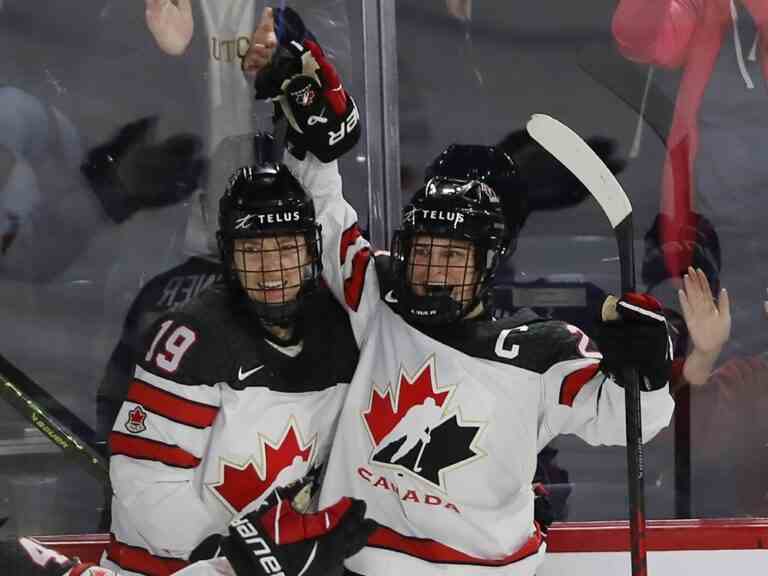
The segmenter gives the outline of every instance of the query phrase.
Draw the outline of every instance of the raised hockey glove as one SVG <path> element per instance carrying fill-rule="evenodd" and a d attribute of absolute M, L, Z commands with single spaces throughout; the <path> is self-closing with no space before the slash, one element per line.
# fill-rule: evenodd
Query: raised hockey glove
<path fill-rule="evenodd" d="M 622 384 L 621 376 L 626 369 L 638 369 L 640 376 L 640 390 L 649 391 L 663 388 L 670 378 L 673 355 L 668 325 L 660 302 L 648 294 L 634 293 L 626 293 L 614 304 L 618 319 L 598 323 L 595 338 L 599 349 L 603 355 L 601 367 L 604 372 L 612 376 L 617 383 Z"/>
<path fill-rule="evenodd" d="M 326 163 L 336 159 L 356 145 L 360 135 L 359 113 L 352 97 L 344 90 L 339 75 L 297 13 L 290 8 L 277 9 L 273 11 L 278 44 L 269 64 L 258 71 L 254 82 L 255 96 L 257 100 L 269 99 L 276 103 L 277 117 L 285 116 L 288 123 L 287 141 L 294 156 L 302 159 L 307 150 Z"/>
<path fill-rule="evenodd" d="M 206 167 L 206 162 L 202 155 L 202 143 L 198 137 L 188 134 L 177 134 L 157 143 L 154 135 L 157 122 L 156 117 L 145 117 L 122 127 L 112 139 L 90 150 L 80 170 L 101 202 L 108 216 L 117 223 L 124 221 L 140 209 L 161 207 L 173 204 L 185 199 L 200 186 Z"/>

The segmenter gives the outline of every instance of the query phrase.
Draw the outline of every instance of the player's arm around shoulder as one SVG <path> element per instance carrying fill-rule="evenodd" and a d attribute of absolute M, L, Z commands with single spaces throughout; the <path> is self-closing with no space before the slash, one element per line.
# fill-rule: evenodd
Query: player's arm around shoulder
<path fill-rule="evenodd" d="M 298 14 L 290 8 L 273 9 L 267 6 L 263 11 L 258 25 L 252 36 L 250 48 L 243 60 L 243 71 L 249 79 L 253 79 L 255 99 L 273 101 L 277 119 L 285 118 L 288 127 L 286 137 L 289 151 L 285 155 L 284 162 L 316 203 L 326 202 L 326 197 L 337 198 L 341 197 L 341 180 L 336 160 L 354 147 L 360 137 L 360 122 L 359 113 L 353 98 L 344 88 L 338 73 Z"/>
<path fill-rule="evenodd" d="M 263 10 L 258 26 L 252 35 L 250 47 L 243 60 L 243 70 L 248 78 L 253 78 L 255 99 L 268 100 L 275 104 L 276 118 L 285 118 L 287 125 L 286 138 L 291 155 L 301 161 L 309 154 L 321 163 L 333 163 L 358 142 L 361 131 L 359 113 L 353 98 L 343 87 L 340 76 L 311 31 L 307 29 L 299 14 L 291 8 L 267 8 Z"/>
<path fill-rule="evenodd" d="M 283 161 L 313 200 L 318 222 L 322 225 L 324 276 L 334 295 L 352 314 L 356 335 L 361 338 L 366 321 L 365 306 L 361 304 L 366 287 L 379 296 L 373 266 L 369 266 L 371 251 L 359 228 L 356 211 L 343 199 L 341 178 L 336 160 L 355 146 L 360 137 L 360 117 L 353 98 L 345 89 L 335 68 L 297 12 L 290 8 L 273 9 L 268 7 L 263 10 L 258 26 L 252 35 L 250 48 L 243 60 L 243 72 L 254 81 L 254 92 L 256 100 L 269 100 L 275 104 L 275 118 L 286 120 L 288 149 Z"/>

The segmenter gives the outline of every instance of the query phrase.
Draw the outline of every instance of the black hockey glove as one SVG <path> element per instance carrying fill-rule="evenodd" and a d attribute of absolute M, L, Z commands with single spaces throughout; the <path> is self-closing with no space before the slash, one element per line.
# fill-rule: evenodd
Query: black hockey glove
<path fill-rule="evenodd" d="M 254 576 L 280 574 L 287 576 L 331 576 L 344 574 L 343 560 L 363 548 L 377 525 L 373 520 L 364 518 L 366 505 L 362 500 L 343 498 L 334 505 L 312 514 L 303 514 L 294 507 L 297 499 L 285 498 L 291 494 L 290 488 L 277 490 L 258 510 L 233 521 L 229 527 L 229 536 L 222 538 L 216 535 L 205 540 L 190 557 L 191 562 L 216 555 L 225 555 L 237 576 Z"/>
<path fill-rule="evenodd" d="M 508 134 L 497 146 L 505 152 L 518 164 L 521 177 L 525 180 L 528 191 L 528 207 L 530 211 L 555 210 L 566 208 L 578 204 L 591 195 L 579 180 L 530 136 L 526 130 L 517 130 Z M 598 136 L 594 136 L 587 139 L 588 146 L 598 155 L 614 174 L 622 172 L 626 165 L 626 161 L 617 155 L 617 144 L 615 140 Z"/>
<path fill-rule="evenodd" d="M 276 117 L 284 115 L 288 122 L 287 140 L 293 155 L 301 159 L 308 150 L 323 162 L 329 162 L 340 157 L 357 143 L 360 135 L 359 113 L 352 97 L 344 90 L 339 75 L 297 13 L 290 8 L 275 8 L 273 12 L 278 40 L 278 45 L 269 64 L 257 73 L 254 83 L 256 100 L 268 99 L 276 102 Z"/>
<path fill-rule="evenodd" d="M 604 372 L 612 376 L 617 383 L 621 384 L 621 375 L 625 369 L 639 369 L 641 390 L 650 391 L 663 388 L 670 379 L 673 352 L 668 327 L 660 302 L 648 294 L 627 293 L 618 300 L 616 307 L 619 319 L 615 321 L 601 322 L 597 324 L 595 340 L 603 357 L 601 368 Z"/>
<path fill-rule="evenodd" d="M 102 204 L 107 214 L 113 221 L 120 223 L 140 209 L 168 206 L 185 199 L 200 185 L 206 168 L 206 162 L 201 153 L 202 143 L 198 137 L 188 134 L 175 135 L 156 143 L 154 135 L 157 119 L 153 117 L 146 117 L 126 125 L 109 141 L 90 150 L 80 169 Z"/>

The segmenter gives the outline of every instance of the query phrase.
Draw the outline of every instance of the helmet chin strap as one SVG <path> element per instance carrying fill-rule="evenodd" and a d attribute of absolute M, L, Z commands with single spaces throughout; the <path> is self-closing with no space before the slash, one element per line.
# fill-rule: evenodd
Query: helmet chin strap
<path fill-rule="evenodd" d="M 473 309 L 466 314 L 463 318 L 463 320 L 469 320 L 480 316 L 484 313 L 485 309 L 484 303 L 483 303 L 482 298 Z"/>

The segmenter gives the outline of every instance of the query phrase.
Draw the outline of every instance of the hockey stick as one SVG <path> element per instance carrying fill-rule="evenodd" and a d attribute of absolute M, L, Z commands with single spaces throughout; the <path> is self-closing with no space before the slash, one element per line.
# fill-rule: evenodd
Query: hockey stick
<path fill-rule="evenodd" d="M 623 188 L 608 168 L 580 137 L 567 126 L 546 115 L 534 114 L 528 122 L 527 129 L 531 136 L 581 181 L 598 203 L 608 218 L 616 236 L 619 254 L 621 285 L 622 293 L 635 291 L 635 278 L 633 240 L 632 206 Z M 632 571 L 632 576 L 647 576 L 644 491 L 644 469 L 639 378 L 636 370 L 625 370 L 621 377 L 625 393 L 629 505 Z"/>
<path fill-rule="evenodd" d="M 414 465 L 414 471 L 418 473 L 423 469 L 420 465 L 422 456 L 423 456 L 424 450 L 426 446 L 431 440 L 431 434 L 428 428 L 427 437 L 427 441 L 422 441 L 419 453 L 418 453 L 416 461 Z"/>
<path fill-rule="evenodd" d="M 18 412 L 37 427 L 44 435 L 67 455 L 75 459 L 97 478 L 104 480 L 108 474 L 108 462 L 103 452 L 95 444 L 95 435 L 92 429 L 64 406 L 0 354 L 0 395 Z"/>

